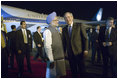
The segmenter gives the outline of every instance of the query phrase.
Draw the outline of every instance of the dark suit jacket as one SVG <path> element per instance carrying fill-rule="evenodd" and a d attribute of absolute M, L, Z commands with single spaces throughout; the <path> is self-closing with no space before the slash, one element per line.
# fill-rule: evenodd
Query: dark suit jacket
<path fill-rule="evenodd" d="M 23 51 L 24 49 L 25 43 L 24 45 L 24 40 L 22 30 L 21 29 L 17 31 L 16 40 L 16 46 L 17 52 L 19 50 Z M 27 34 L 28 44 L 30 52 L 32 49 L 32 36 L 30 31 L 28 30 L 26 30 Z"/>
<path fill-rule="evenodd" d="M 38 32 L 35 32 L 33 35 L 34 43 L 35 41 L 36 47 L 39 43 L 40 44 L 42 48 L 43 46 L 43 44 L 42 39 Z"/>
<path fill-rule="evenodd" d="M 63 44 L 65 53 L 66 52 L 66 48 L 68 53 L 70 49 L 70 45 L 69 42 L 71 41 L 71 45 L 74 55 L 77 55 L 81 53 L 85 50 L 88 50 L 88 41 L 86 31 L 83 25 L 84 24 L 77 23 L 73 23 L 72 32 L 71 40 L 70 38 L 69 37 L 68 28 L 67 24 L 63 29 L 62 34 Z"/>
<path fill-rule="evenodd" d="M 10 49 L 14 50 L 15 49 L 16 51 L 16 31 L 12 31 L 7 33 L 8 38 L 8 42 L 10 43 L 8 43 L 10 47 Z"/>
<path fill-rule="evenodd" d="M 95 31 L 93 31 L 92 36 L 92 44 L 93 46 L 98 47 L 99 45 L 99 43 L 95 41 L 98 40 L 99 34 Z"/>
<path fill-rule="evenodd" d="M 110 36 L 108 40 L 108 42 L 112 42 L 112 46 L 109 46 L 108 49 L 109 53 L 113 55 L 114 54 L 115 56 L 117 52 L 117 32 L 116 28 L 112 28 L 111 31 Z M 105 38 L 105 34 L 106 28 L 105 26 L 101 28 L 100 29 L 99 39 L 101 47 L 104 48 L 102 44 L 104 42 L 106 42 Z M 113 52 L 114 52 L 115 53 L 113 53 Z"/>

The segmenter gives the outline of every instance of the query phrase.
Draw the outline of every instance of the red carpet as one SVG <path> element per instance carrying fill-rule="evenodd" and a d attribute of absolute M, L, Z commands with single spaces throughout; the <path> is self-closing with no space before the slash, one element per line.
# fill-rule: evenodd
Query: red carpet
<path fill-rule="evenodd" d="M 24 70 L 23 77 L 26 78 L 45 78 L 46 70 L 46 63 L 42 63 L 39 58 L 37 61 L 32 60 L 34 59 L 33 58 L 32 56 L 30 60 L 31 62 L 32 73 L 33 72 L 32 74 L 28 72 L 27 71 L 27 67 L 26 58 L 24 61 Z M 14 60 L 15 62 L 15 68 L 13 69 L 8 69 L 8 78 L 17 78 L 18 69 L 16 61 L 16 59 Z M 68 69 L 67 71 L 67 75 L 62 77 L 63 78 L 70 78 L 71 77 L 71 73 Z"/>

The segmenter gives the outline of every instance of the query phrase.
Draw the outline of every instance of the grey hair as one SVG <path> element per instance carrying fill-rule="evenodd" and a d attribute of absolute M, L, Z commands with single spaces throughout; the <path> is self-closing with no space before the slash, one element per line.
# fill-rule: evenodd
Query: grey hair
<path fill-rule="evenodd" d="M 66 14 L 70 14 L 72 16 L 74 15 L 70 12 L 66 12 L 64 15 L 65 17 Z"/>

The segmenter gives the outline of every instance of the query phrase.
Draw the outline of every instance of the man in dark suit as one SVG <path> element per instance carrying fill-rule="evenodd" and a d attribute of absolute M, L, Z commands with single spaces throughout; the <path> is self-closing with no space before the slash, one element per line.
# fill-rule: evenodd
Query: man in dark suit
<path fill-rule="evenodd" d="M 73 17 L 72 13 L 68 12 L 66 12 L 64 16 L 64 18 L 67 24 L 63 29 L 62 34 L 63 44 L 64 48 L 64 52 L 67 52 L 69 61 L 72 74 L 72 77 L 79 77 L 76 75 L 80 74 L 80 77 L 85 77 L 85 70 L 84 59 L 84 55 L 85 57 L 88 53 L 88 41 L 86 32 L 84 27 L 83 24 L 78 23 L 74 23 L 73 21 Z"/>
<path fill-rule="evenodd" d="M 101 55 L 100 46 L 98 40 L 99 35 L 100 25 L 97 25 L 95 29 L 95 31 L 93 31 L 92 35 L 91 39 L 92 37 L 92 55 L 91 60 L 92 58 L 92 64 L 96 63 L 95 62 L 95 56 L 97 52 L 97 63 L 100 63 L 101 61 Z"/>
<path fill-rule="evenodd" d="M 42 60 L 44 60 L 44 56 L 42 48 L 44 47 L 43 42 L 41 31 L 41 27 L 39 25 L 37 28 L 37 31 L 34 33 L 33 38 L 36 45 L 37 51 L 36 55 L 34 56 L 34 60 L 35 60 L 40 56 Z"/>
<path fill-rule="evenodd" d="M 93 28 L 90 28 L 88 34 L 88 43 L 89 51 L 92 47 L 92 38 Z"/>
<path fill-rule="evenodd" d="M 7 78 L 8 74 L 8 47 L 7 49 L 8 45 L 7 40 L 6 32 L 1 30 L 1 78 Z"/>
<path fill-rule="evenodd" d="M 110 58 L 110 68 L 112 72 L 112 77 L 115 77 L 116 79 L 117 75 L 117 30 L 114 25 L 114 18 L 110 17 L 109 17 L 106 22 L 106 27 L 102 27 L 100 30 L 100 32 L 99 39 L 102 52 L 103 60 L 103 75 L 104 77 L 108 77 L 108 73 L 109 65 L 108 67 L 109 61 Z"/>
<path fill-rule="evenodd" d="M 13 69 L 14 67 L 14 54 L 15 56 L 17 52 L 16 49 L 16 26 L 14 25 L 11 26 L 12 31 L 7 33 L 8 38 L 9 46 L 11 52 L 10 53 L 10 66 L 9 67 Z M 17 58 L 17 57 L 16 56 L 16 58 Z"/>
<path fill-rule="evenodd" d="M 16 43 L 16 47 L 18 54 L 18 62 L 19 70 L 18 77 L 21 77 L 23 73 L 24 69 L 24 56 L 26 56 L 27 64 L 28 72 L 32 73 L 30 61 L 30 53 L 32 49 L 32 36 L 30 31 L 26 29 L 26 22 L 25 21 L 21 21 L 20 23 L 21 27 L 21 29 L 17 31 L 17 34 L 16 41 L 17 39 Z"/>

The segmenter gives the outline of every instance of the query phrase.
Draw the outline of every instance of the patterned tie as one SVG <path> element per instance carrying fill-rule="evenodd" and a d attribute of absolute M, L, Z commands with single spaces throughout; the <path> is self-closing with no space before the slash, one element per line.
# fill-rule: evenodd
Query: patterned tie
<path fill-rule="evenodd" d="M 6 40 L 4 35 L 1 31 L 1 44 L 2 48 L 5 48 L 6 46 Z"/>
<path fill-rule="evenodd" d="M 39 34 L 40 36 L 43 43 L 43 41 L 42 36 L 40 32 Z"/>
<path fill-rule="evenodd" d="M 25 30 L 23 30 L 23 31 L 24 43 L 27 43 L 27 37 L 25 33 Z"/>

